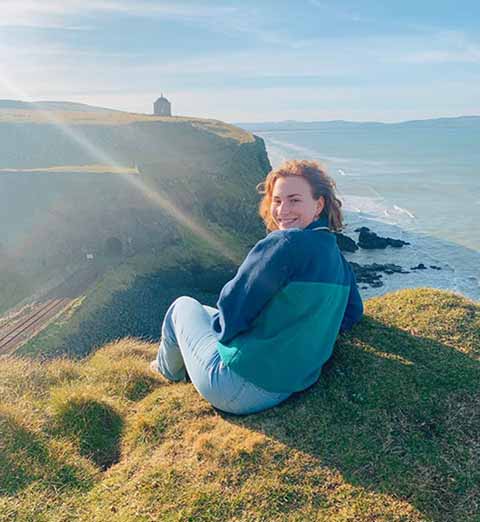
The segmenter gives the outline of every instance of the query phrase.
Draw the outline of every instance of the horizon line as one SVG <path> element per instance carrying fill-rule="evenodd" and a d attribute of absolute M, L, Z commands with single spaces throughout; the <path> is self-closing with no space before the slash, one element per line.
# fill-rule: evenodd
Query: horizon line
<path fill-rule="evenodd" d="M 297 124 L 334 123 L 379 124 L 387 125 L 440 120 L 444 120 L 480 118 L 480 114 L 461 114 L 457 116 L 447 116 L 421 117 L 413 119 L 389 121 L 375 120 L 336 119 L 322 120 L 298 120 L 294 119 L 280 120 L 235 121 L 221 120 L 207 116 L 197 116 L 176 114 L 171 117 L 196 118 L 209 119 L 222 121 L 228 124 L 237 125 L 248 124 L 246 125 L 265 124 Z M 0 112 L 2 109 L 1 102 L 16 102 L 33 105 L 45 103 L 52 103 L 78 105 L 115 112 L 123 112 L 129 114 L 153 115 L 151 113 L 147 113 L 107 107 L 80 102 L 64 100 L 46 100 L 29 101 L 18 99 L 1 98 L 0 101 Z"/>

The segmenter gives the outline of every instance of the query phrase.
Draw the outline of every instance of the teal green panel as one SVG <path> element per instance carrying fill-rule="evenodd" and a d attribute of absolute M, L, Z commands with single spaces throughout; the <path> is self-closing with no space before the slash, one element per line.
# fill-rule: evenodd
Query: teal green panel
<path fill-rule="evenodd" d="M 218 343 L 218 348 L 223 361 L 236 372 L 259 386 L 270 391 L 283 392 L 299 391 L 310 385 L 308 378 L 326 362 L 330 356 L 342 321 L 348 298 L 350 287 L 325 283 L 295 282 L 290 284 L 272 299 L 254 322 L 250 330 L 241 334 L 226 344 Z"/>

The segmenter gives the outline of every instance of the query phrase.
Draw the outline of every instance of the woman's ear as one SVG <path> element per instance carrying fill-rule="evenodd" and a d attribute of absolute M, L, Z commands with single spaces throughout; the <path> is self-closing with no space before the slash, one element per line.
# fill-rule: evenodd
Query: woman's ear
<path fill-rule="evenodd" d="M 317 201 L 317 216 L 319 217 L 321 214 L 325 206 L 325 200 L 324 196 L 320 196 L 318 200 Z"/>

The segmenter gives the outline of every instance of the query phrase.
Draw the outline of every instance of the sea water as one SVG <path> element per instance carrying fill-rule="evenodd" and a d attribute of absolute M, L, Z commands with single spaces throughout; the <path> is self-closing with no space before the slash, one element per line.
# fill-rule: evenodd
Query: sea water
<path fill-rule="evenodd" d="M 241 124 L 264 139 L 272 166 L 276 167 L 286 159 L 312 159 L 322 162 L 336 182 L 340 198 L 344 204 L 346 226 L 345 233 L 357 240 L 356 228 L 366 226 L 379 235 L 402 239 L 412 244 L 398 249 L 388 247 L 384 250 L 360 250 L 345 257 L 360 264 L 379 263 L 395 263 L 411 273 L 382 275 L 384 286 L 376 288 L 361 284 L 361 293 L 366 298 L 403 288 L 431 287 L 451 290 L 480 301 L 480 139 L 480 118 L 460 118 L 390 124 L 334 122 L 310 123 L 290 122 L 270 124 Z M 411 270 L 420 263 L 427 265 L 427 270 Z M 441 270 L 431 269 L 432 265 L 439 266 Z"/>

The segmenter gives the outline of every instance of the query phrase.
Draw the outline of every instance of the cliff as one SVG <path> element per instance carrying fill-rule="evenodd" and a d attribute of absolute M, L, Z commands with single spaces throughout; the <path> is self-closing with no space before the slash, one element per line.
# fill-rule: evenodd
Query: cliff
<path fill-rule="evenodd" d="M 340 337 L 318 383 L 272 410 L 252 416 L 236 417 L 218 412 L 199 396 L 191 384 L 169 384 L 147 370 L 156 346 L 128 338 L 108 345 L 81 363 L 63 359 L 47 363 L 18 359 L 0 360 L 0 513 L 3 521 L 139 521 L 322 521 L 475 522 L 480 516 L 478 500 L 480 419 L 478 405 L 480 394 L 480 305 L 449 293 L 425 289 L 403 291 L 367 301 L 365 317 L 350 334 Z"/>
<path fill-rule="evenodd" d="M 201 234 L 205 248 L 214 249 L 220 259 L 236 260 L 245 245 L 255 240 L 263 230 L 253 210 L 257 201 L 255 186 L 270 168 L 263 141 L 249 133 L 219 121 L 194 118 L 168 118 L 128 113 L 59 102 L 36 105 L 2 102 L 0 106 L 0 267 L 0 312 L 33 292 L 55 274 L 84 263 L 87 252 L 97 258 L 108 257 L 113 241 L 122 257 L 162 251 L 184 240 L 186 234 Z"/>

